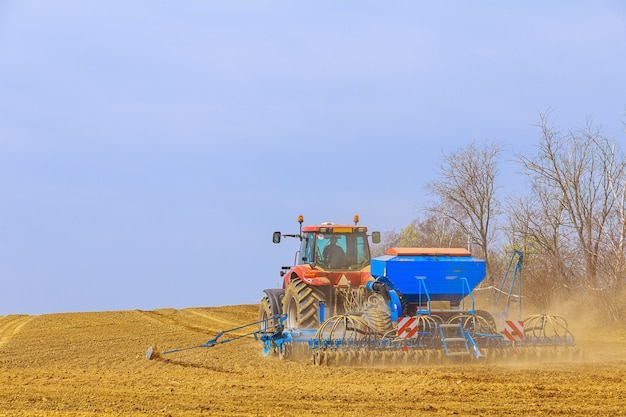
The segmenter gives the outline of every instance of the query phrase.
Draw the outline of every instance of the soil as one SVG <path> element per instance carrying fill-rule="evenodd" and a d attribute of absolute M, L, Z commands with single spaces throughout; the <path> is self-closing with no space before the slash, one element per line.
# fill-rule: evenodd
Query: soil
<path fill-rule="evenodd" d="M 524 415 L 611 416 L 626 415 L 626 327 L 571 326 L 584 355 L 576 362 L 490 364 L 476 363 L 421 366 L 341 367 L 314 366 L 309 361 L 293 361 L 263 356 L 260 343 L 250 336 L 211 347 L 198 347 L 214 337 L 219 331 L 257 320 L 257 305 L 223 307 L 52 314 L 35 316 L 13 315 L 0 317 L 0 416 L 211 416 L 402 416 L 424 414 L 436 416 L 461 415 L 481 416 Z M 192 347 L 151 360 L 146 359 L 146 349 L 155 343 L 159 351 Z M 233 334 L 243 336 L 248 329 L 241 329 Z"/>

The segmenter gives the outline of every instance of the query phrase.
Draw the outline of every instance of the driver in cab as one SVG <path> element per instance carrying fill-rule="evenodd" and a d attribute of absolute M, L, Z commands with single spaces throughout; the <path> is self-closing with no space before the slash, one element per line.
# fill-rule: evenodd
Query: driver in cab
<path fill-rule="evenodd" d="M 336 268 L 344 265 L 344 261 L 345 255 L 344 251 L 341 247 L 337 245 L 337 236 L 330 236 L 330 243 L 325 247 L 323 251 L 323 255 L 324 263 L 330 268 Z"/>

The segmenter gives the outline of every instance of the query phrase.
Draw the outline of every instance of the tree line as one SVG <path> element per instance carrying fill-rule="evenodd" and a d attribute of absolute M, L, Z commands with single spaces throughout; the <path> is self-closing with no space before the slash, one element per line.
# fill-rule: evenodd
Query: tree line
<path fill-rule="evenodd" d="M 536 127 L 540 135 L 538 145 L 532 155 L 515 154 L 514 160 L 529 186 L 522 195 L 504 192 L 499 175 L 499 167 L 503 152 L 503 146 L 494 142 L 475 142 L 443 156 L 434 180 L 425 186 L 433 201 L 422 209 L 422 215 L 398 232 L 383 233 L 383 242 L 375 248 L 379 253 L 387 247 L 469 247 L 473 255 L 486 260 L 487 276 L 482 285 L 492 287 L 500 282 L 515 250 L 524 253 L 524 298 L 539 308 L 546 308 L 562 300 L 574 301 L 589 309 L 594 309 L 613 322 L 626 319 L 626 279 L 626 159 L 622 150 L 616 142 L 604 136 L 590 119 L 584 127 L 562 132 L 553 126 L 549 111 L 540 114 Z"/>

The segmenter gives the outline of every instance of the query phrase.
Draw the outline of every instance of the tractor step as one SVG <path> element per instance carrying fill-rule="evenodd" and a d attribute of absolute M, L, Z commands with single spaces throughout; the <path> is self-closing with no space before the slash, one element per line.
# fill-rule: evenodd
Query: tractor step
<path fill-rule="evenodd" d="M 469 334 L 465 333 L 461 324 L 439 324 L 440 337 L 446 356 L 466 356 L 470 355 L 470 343 L 468 339 Z"/>
<path fill-rule="evenodd" d="M 460 342 L 465 343 L 466 341 L 466 339 L 461 337 L 451 337 L 449 338 L 445 338 L 446 343 L 456 343 Z"/>

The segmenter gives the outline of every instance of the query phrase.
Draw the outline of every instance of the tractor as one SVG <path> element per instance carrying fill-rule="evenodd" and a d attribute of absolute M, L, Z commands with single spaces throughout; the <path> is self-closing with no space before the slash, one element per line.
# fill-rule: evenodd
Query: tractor
<path fill-rule="evenodd" d="M 214 338 L 201 345 L 159 352 L 150 347 L 146 353 L 148 360 L 162 355 L 200 347 L 211 347 L 252 335 L 262 342 L 264 354 L 274 353 L 285 359 L 309 358 L 315 365 L 413 364 L 441 363 L 445 361 L 541 360 L 549 358 L 577 358 L 581 353 L 564 317 L 546 314 L 521 316 L 521 271 L 523 254 L 516 251 L 498 293 L 508 297 L 505 308 L 498 315 L 498 299 L 493 310 L 501 321 L 497 323 L 491 312 L 475 309 L 473 292 L 485 277 L 486 263 L 463 248 L 388 248 L 384 255 L 371 259 L 368 238 L 374 243 L 380 243 L 380 232 L 373 232 L 369 236 L 366 227 L 359 225 L 359 217 L 354 215 L 354 224 L 337 224 L 329 222 L 311 226 L 303 226 L 303 216 L 299 216 L 300 231 L 296 234 L 273 233 L 273 242 L 278 245 L 283 237 L 298 238 L 300 243 L 293 266 L 281 266 L 282 288 L 266 289 L 260 304 L 258 321 L 221 332 Z M 520 308 L 518 320 L 508 318 L 509 301 L 516 299 Z M 249 327 L 259 328 L 242 335 L 236 332 Z M 509 281 L 509 272 L 516 258 L 515 269 Z"/>
<path fill-rule="evenodd" d="M 325 317 L 338 315 L 348 311 L 362 310 L 364 302 L 372 293 L 366 289 L 366 283 L 372 279 L 370 272 L 370 251 L 366 226 L 359 225 L 359 215 L 354 215 L 354 224 L 338 224 L 327 222 L 317 225 L 303 226 L 304 219 L 301 214 L 298 218 L 300 229 L 298 234 L 283 234 L 279 231 L 273 232 L 273 243 L 278 244 L 284 236 L 299 239 L 300 247 L 296 254 L 294 266 L 282 266 L 280 273 L 283 279 L 282 289 L 265 289 L 259 312 L 259 320 L 264 321 L 281 314 L 286 316 L 285 327 L 290 328 L 318 328 Z M 371 237 L 373 243 L 380 243 L 380 232 L 372 232 Z"/>

